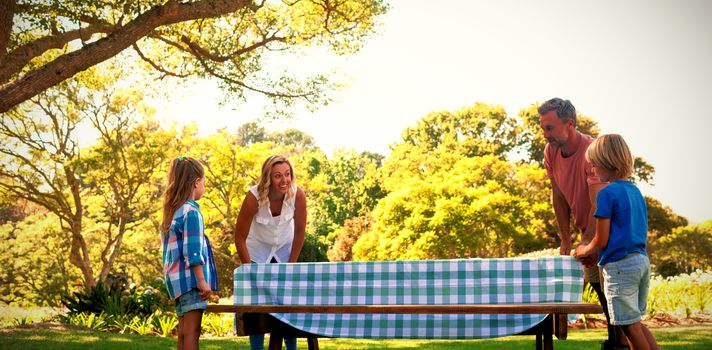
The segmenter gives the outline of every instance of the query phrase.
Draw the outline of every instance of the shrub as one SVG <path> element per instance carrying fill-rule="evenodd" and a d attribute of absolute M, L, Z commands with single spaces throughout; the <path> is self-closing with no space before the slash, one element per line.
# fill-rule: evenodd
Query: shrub
<path fill-rule="evenodd" d="M 209 334 L 215 336 L 224 336 L 232 334 L 234 332 L 233 323 L 233 316 L 225 316 L 218 314 L 204 314 L 203 319 L 201 325 L 201 329 L 204 334 Z"/>
<path fill-rule="evenodd" d="M 95 287 L 85 289 L 62 298 L 62 303 L 68 310 L 70 315 L 81 313 L 104 313 L 108 317 L 120 319 L 125 316 L 132 317 L 136 316 L 147 317 L 151 315 L 157 310 L 169 310 L 172 302 L 168 297 L 164 283 L 159 279 L 146 286 L 137 286 L 133 284 L 128 285 L 126 279 L 113 277 L 107 279 L 107 283 L 98 282 Z"/>
<path fill-rule="evenodd" d="M 178 324 L 178 318 L 173 314 L 164 314 L 160 313 L 154 314 L 153 318 L 154 326 L 158 334 L 164 337 L 169 337 L 173 332 L 176 328 Z"/>
<path fill-rule="evenodd" d="M 108 330 L 109 326 L 107 322 L 103 313 L 98 314 L 85 312 L 78 313 L 65 316 L 60 316 L 63 322 L 67 324 L 86 327 L 95 330 L 100 331 L 104 331 Z"/>
<path fill-rule="evenodd" d="M 661 276 L 655 276 L 651 278 L 648 299 L 648 304 L 647 313 L 652 316 L 661 313 L 689 317 L 697 313 L 702 314 L 712 308 L 712 271 L 702 271 L 698 270 L 690 274 L 683 274 L 676 276 L 664 278 Z"/>
<path fill-rule="evenodd" d="M 153 315 L 149 315 L 151 316 L 145 317 L 135 316 L 128 325 L 129 329 L 137 334 L 142 335 L 146 335 L 154 333 L 153 319 Z"/>

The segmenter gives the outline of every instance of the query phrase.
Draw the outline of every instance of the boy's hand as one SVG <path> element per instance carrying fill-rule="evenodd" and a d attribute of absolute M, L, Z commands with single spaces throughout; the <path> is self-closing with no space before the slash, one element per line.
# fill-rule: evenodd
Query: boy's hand
<path fill-rule="evenodd" d="M 588 256 L 585 251 L 586 251 L 586 246 L 584 245 L 578 245 L 574 251 L 573 256 L 578 259 L 581 260 L 582 260 L 588 257 Z"/>

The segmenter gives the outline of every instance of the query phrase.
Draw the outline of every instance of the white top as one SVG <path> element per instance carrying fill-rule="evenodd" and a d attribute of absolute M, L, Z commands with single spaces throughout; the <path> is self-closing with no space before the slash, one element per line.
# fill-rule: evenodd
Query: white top
<path fill-rule="evenodd" d="M 252 221 L 246 241 L 246 245 L 252 261 L 258 263 L 269 263 L 273 257 L 277 262 L 288 262 L 294 237 L 294 227 L 295 195 L 291 199 L 283 201 L 281 212 L 279 216 L 273 216 L 271 212 L 270 205 L 260 206 Z M 260 197 L 256 185 L 249 189 L 259 202 Z M 292 184 L 294 192 L 296 195 L 296 185 Z"/>

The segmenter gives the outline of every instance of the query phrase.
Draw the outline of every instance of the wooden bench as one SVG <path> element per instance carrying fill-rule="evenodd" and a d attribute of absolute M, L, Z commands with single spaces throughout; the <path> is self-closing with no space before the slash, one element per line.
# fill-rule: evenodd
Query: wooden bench
<path fill-rule="evenodd" d="M 281 350 L 283 337 L 302 337 L 306 338 L 310 350 L 318 350 L 318 341 L 316 335 L 304 332 L 285 324 L 266 314 L 271 313 L 358 314 L 548 314 L 544 320 L 520 335 L 536 335 L 536 350 L 553 349 L 553 335 L 562 340 L 567 338 L 567 314 L 593 314 L 602 313 L 601 305 L 588 303 L 533 303 L 531 304 L 486 304 L 432 305 L 332 305 L 326 306 L 310 305 L 306 306 L 298 305 L 208 305 L 207 312 L 220 313 L 238 313 L 242 324 L 238 324 L 239 335 L 245 335 L 271 333 L 269 350 Z"/>

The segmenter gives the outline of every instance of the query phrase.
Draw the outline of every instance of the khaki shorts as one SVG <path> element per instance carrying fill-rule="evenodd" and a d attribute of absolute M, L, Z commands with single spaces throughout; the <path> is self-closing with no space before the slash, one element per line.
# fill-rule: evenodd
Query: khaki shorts
<path fill-rule="evenodd" d="M 586 281 L 590 283 L 601 283 L 601 280 L 599 266 L 595 265 L 591 267 L 585 267 L 584 265 L 584 281 Z"/>

